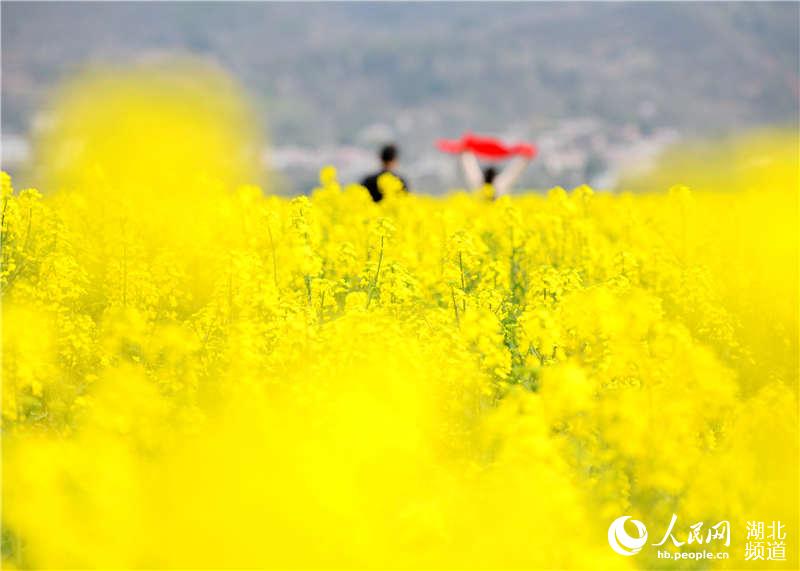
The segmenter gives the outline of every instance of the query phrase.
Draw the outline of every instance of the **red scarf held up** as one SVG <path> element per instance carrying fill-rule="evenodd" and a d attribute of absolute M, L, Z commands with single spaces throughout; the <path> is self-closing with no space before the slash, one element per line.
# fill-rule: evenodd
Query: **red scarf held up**
<path fill-rule="evenodd" d="M 469 151 L 482 158 L 493 160 L 503 160 L 518 155 L 531 159 L 536 156 L 538 151 L 535 145 L 524 143 L 512 145 L 507 145 L 495 138 L 479 136 L 468 133 L 462 136 L 461 140 L 453 140 L 441 139 L 437 141 L 437 146 L 440 151 L 448 153 L 458 153 Z"/>

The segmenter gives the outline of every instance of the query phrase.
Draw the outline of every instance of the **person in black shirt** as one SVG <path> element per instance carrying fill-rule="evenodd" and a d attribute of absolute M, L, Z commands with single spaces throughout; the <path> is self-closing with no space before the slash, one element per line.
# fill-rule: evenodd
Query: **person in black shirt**
<path fill-rule="evenodd" d="M 383 194 L 378 184 L 379 177 L 384 173 L 389 172 L 399 179 L 402 183 L 403 187 L 403 191 L 408 192 L 408 186 L 404 178 L 399 175 L 395 172 L 399 154 L 397 147 L 392 144 L 387 144 L 381 150 L 379 156 L 382 166 L 381 170 L 364 178 L 361 184 L 368 190 L 374 202 L 380 202 L 383 198 Z"/>

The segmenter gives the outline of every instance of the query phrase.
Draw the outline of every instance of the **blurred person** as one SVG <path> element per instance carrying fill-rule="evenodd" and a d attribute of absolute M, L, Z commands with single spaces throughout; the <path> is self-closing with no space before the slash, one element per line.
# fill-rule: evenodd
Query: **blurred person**
<path fill-rule="evenodd" d="M 467 182 L 470 188 L 479 192 L 481 196 L 489 200 L 494 200 L 510 192 L 512 187 L 533 159 L 533 156 L 523 155 L 515 157 L 507 167 L 501 172 L 494 166 L 488 166 L 482 169 L 475 154 L 466 150 L 460 153 L 460 161 Z"/>
<path fill-rule="evenodd" d="M 457 140 L 439 139 L 436 144 L 440 151 L 451 154 L 458 154 L 465 177 L 470 188 L 479 192 L 485 199 L 492 200 L 509 193 L 513 185 L 538 153 L 536 146 L 530 143 L 507 144 L 497 138 L 477 135 L 468 132 Z M 497 167 L 491 165 L 482 170 L 477 157 L 492 161 L 513 160 L 504 170 L 499 171 Z"/>
<path fill-rule="evenodd" d="M 364 178 L 361 184 L 368 190 L 374 202 L 380 202 L 384 197 L 384 190 L 379 183 L 379 179 L 384 175 L 389 173 L 402 184 L 402 192 L 408 192 L 409 189 L 405 179 L 396 172 L 399 155 L 399 150 L 395 144 L 387 144 L 381 148 L 379 155 L 381 166 L 380 170 Z"/>

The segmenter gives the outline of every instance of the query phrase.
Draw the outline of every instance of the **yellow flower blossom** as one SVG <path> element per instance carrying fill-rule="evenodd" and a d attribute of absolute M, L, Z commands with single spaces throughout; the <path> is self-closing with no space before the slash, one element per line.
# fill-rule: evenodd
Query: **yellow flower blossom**
<path fill-rule="evenodd" d="M 240 157 L 235 131 L 204 97 L 216 91 L 162 78 L 153 83 L 134 88 L 128 78 L 91 83 L 85 99 L 65 95 L 63 132 L 52 134 L 40 156 L 59 192 L 13 191 L 8 175 L 2 177 L 3 458 L 4 564 L 15 568 L 336 567 L 626 568 L 631 563 L 608 549 L 605 530 L 612 519 L 628 513 L 657 527 L 677 513 L 683 521 L 774 519 L 797 531 L 798 432 L 797 187 L 784 160 L 746 173 L 749 187 L 728 191 L 725 187 L 640 194 L 605 194 L 583 187 L 485 201 L 463 192 L 437 198 L 414 195 L 375 204 L 358 184 L 341 188 L 334 167 L 325 167 L 313 196 L 282 199 L 249 184 L 245 167 L 215 154 Z M 154 96 L 164 86 L 189 90 L 183 105 Z M 72 157 L 68 139 L 80 133 L 88 145 Z M 392 174 L 378 182 L 389 197 L 400 188 Z M 637 566 L 656 567 L 655 554 L 640 553 Z M 786 553 L 798 554 L 797 533 L 791 533 Z M 224 98 L 215 104 L 236 111 L 241 106 Z"/>

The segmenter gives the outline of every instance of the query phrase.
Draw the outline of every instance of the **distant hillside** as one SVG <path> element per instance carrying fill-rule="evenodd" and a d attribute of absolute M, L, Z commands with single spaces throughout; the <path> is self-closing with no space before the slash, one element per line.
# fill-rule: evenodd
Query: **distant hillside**
<path fill-rule="evenodd" d="M 44 102 L 47 89 L 86 61 L 126 61 L 175 51 L 213 58 L 238 76 L 254 98 L 275 143 L 282 146 L 371 145 L 388 136 L 400 140 L 414 159 L 428 154 L 435 136 L 460 134 L 464 129 L 534 137 L 577 117 L 601 123 L 600 134 L 634 129 L 640 137 L 667 127 L 685 134 L 717 132 L 765 123 L 798 121 L 798 3 L 632 3 L 426 4 L 104 3 L 2 3 L 2 8 L 3 132 L 25 133 Z"/>

